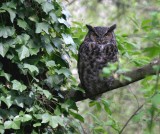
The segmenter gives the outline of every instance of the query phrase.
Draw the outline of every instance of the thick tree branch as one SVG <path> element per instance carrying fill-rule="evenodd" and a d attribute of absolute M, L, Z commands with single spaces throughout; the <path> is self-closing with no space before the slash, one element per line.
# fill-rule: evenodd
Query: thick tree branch
<path fill-rule="evenodd" d="M 154 60 L 150 63 L 148 65 L 138 68 L 135 69 L 131 71 L 123 73 L 119 75 L 123 75 L 127 77 L 130 77 L 131 79 L 130 81 L 126 80 L 123 80 L 121 81 L 117 79 L 114 79 L 112 84 L 109 88 L 105 89 L 102 89 L 99 93 L 98 91 L 98 95 L 97 92 L 94 96 L 92 95 L 93 96 L 86 95 L 86 94 L 79 91 L 72 90 L 63 92 L 64 95 L 66 99 L 70 99 L 71 98 L 75 100 L 75 101 L 79 101 L 89 98 L 93 97 L 106 92 L 122 87 L 128 85 L 132 83 L 140 80 L 145 78 L 147 76 L 151 75 L 155 75 L 157 73 L 155 69 L 154 70 L 153 66 L 158 65 L 160 65 L 160 59 L 156 59 Z"/>

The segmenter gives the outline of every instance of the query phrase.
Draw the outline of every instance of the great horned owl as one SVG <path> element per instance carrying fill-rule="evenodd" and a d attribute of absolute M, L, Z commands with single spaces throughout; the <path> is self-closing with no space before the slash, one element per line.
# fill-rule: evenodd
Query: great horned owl
<path fill-rule="evenodd" d="M 116 24 L 113 25 L 109 27 L 93 27 L 89 25 L 86 25 L 88 29 L 88 33 L 85 38 L 82 44 L 79 49 L 78 60 L 78 71 L 81 84 L 80 83 L 81 86 L 85 91 L 87 95 L 92 96 L 94 93 L 94 95 L 104 88 L 105 88 L 109 87 L 112 83 L 112 82 L 111 78 L 107 78 L 101 77 L 102 69 L 110 62 L 114 62 L 118 61 L 118 50 L 117 48 L 115 36 L 113 31 L 116 27 Z"/>

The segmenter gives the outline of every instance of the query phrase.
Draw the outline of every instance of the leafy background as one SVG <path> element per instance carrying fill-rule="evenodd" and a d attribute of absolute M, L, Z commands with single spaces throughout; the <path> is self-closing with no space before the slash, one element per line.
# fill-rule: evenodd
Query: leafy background
<path fill-rule="evenodd" d="M 142 1 L 136 0 L 127 1 L 125 0 L 117 1 L 119 0 L 100 0 L 86 1 L 84 0 L 74 1 L 70 1 L 65 3 L 72 16 L 72 26 L 79 30 L 77 30 L 77 34 L 72 37 L 78 36 L 79 39 L 84 40 L 81 33 L 85 33 L 84 29 L 85 24 L 90 24 L 94 26 L 109 26 L 115 23 L 117 24 L 117 29 L 115 30 L 118 48 L 119 48 L 119 59 L 120 69 L 117 71 L 122 72 L 127 71 L 144 65 L 149 63 L 153 58 L 159 57 L 160 51 L 160 41 L 159 37 L 160 33 L 160 7 L 159 9 L 160 1 L 155 0 L 151 1 L 147 0 Z M 160 85 L 158 81 L 159 79 L 158 75 L 154 76 L 149 76 L 145 78 L 145 79 L 114 91 L 111 91 L 104 94 L 100 102 L 93 102 L 89 100 L 82 101 L 77 103 L 79 107 L 80 111 L 85 119 L 85 123 L 84 128 L 87 133 L 104 133 L 108 134 L 113 133 L 121 133 L 122 128 L 125 127 L 123 131 L 124 134 L 130 134 L 134 133 L 141 134 L 149 134 L 153 133 L 157 134 L 159 131 L 159 107 L 160 97 L 159 95 Z M 125 125 L 132 115 L 134 116 L 129 122 L 126 126 Z M 138 109 L 140 110 L 134 115 L 134 112 Z M 144 104 L 142 108 L 139 107 Z M 79 46 L 81 44 L 78 42 Z"/>
<path fill-rule="evenodd" d="M 142 2 L 137 0 L 127 1 L 95 0 L 91 1 L 81 0 L 66 1 L 48 0 L 17 0 L 1 0 L 0 7 L 0 99 L 0 133 L 30 133 L 34 134 L 39 133 L 91 133 L 107 133 L 120 133 L 124 125 L 133 113 L 144 103 L 144 105 L 131 120 L 122 133 L 143 133 L 147 134 L 152 133 L 156 134 L 159 130 L 159 110 L 160 98 L 159 91 L 160 87 L 158 75 L 146 77 L 145 79 L 120 89 L 104 94 L 100 101 L 95 101 L 87 100 L 76 103 L 72 100 L 64 100 L 61 90 L 80 90 L 77 88 L 78 82 L 78 77 L 76 72 L 77 50 L 87 32 L 84 24 L 101 25 L 110 25 L 113 23 L 117 23 L 116 37 L 119 50 L 120 68 L 118 71 L 123 72 L 147 64 L 155 57 L 159 57 L 160 49 L 160 24 L 159 1 L 152 1 L 146 0 Z"/>

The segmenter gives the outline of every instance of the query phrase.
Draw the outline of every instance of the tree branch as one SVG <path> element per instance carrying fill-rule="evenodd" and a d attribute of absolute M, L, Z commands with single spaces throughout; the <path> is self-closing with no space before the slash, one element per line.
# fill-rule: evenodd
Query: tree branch
<path fill-rule="evenodd" d="M 130 81 L 126 80 L 119 81 L 121 80 L 117 79 L 114 78 L 112 85 L 108 88 L 107 89 L 103 89 L 97 93 L 95 93 L 95 94 L 91 96 L 86 94 L 79 91 L 73 90 L 67 91 L 63 91 L 62 93 L 65 97 L 65 99 L 71 99 L 71 98 L 75 100 L 75 101 L 79 101 L 89 98 L 93 97 L 106 92 L 116 89 L 121 87 L 126 86 L 132 83 L 140 80 L 145 78 L 145 77 L 150 75 L 154 75 L 158 72 L 153 68 L 153 66 L 158 65 L 160 65 L 160 58 L 153 60 L 152 62 L 147 65 L 143 66 L 144 67 L 137 68 L 131 71 L 120 74 L 118 75 L 123 75 L 132 79 Z"/>

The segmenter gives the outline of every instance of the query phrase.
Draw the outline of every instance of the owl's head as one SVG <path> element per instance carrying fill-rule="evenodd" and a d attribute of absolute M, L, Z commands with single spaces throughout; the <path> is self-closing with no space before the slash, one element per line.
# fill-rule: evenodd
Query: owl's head
<path fill-rule="evenodd" d="M 113 32 L 116 27 L 116 24 L 113 25 L 109 27 L 98 27 L 100 26 L 96 27 L 92 27 L 91 25 L 86 25 L 86 27 L 87 27 L 89 31 L 88 32 L 88 37 L 90 41 L 100 43 L 98 44 L 103 44 L 110 43 L 114 38 L 115 40 L 114 34 Z"/>

